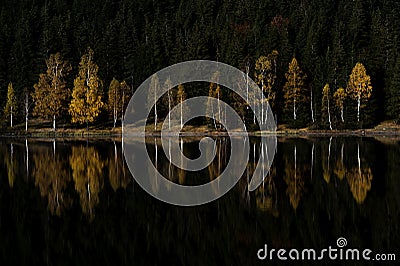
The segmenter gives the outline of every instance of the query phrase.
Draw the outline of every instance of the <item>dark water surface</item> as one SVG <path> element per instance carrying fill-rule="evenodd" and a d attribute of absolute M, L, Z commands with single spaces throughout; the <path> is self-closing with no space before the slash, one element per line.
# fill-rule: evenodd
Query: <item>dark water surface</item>
<path fill-rule="evenodd" d="M 271 168 L 262 185 L 255 192 L 248 192 L 247 186 L 261 153 L 260 140 L 256 138 L 251 139 L 251 151 L 247 169 L 235 188 L 215 202 L 197 207 L 179 207 L 166 204 L 151 197 L 133 179 L 124 159 L 121 142 L 117 140 L 70 140 L 0 139 L 0 265 L 98 265 L 232 265 L 279 264 L 279 259 L 259 261 L 257 251 L 267 243 L 269 249 L 313 248 L 319 251 L 330 246 L 337 248 L 337 238 L 344 237 L 347 241 L 347 248 L 370 249 L 375 253 L 396 253 L 396 259 L 400 261 L 400 145 L 399 140 L 387 138 L 380 139 L 340 137 L 324 138 L 278 138 L 277 152 Z M 211 165 L 202 171 L 194 173 L 182 171 L 169 163 L 162 151 L 159 138 L 149 138 L 147 147 L 151 158 L 159 170 L 173 182 L 188 185 L 204 184 L 214 179 L 222 172 L 229 159 L 229 138 L 217 138 L 217 156 Z M 189 158 L 198 156 L 198 140 L 184 138 L 184 152 Z M 157 191 L 157 183 L 152 188 Z M 324 259 L 321 264 L 330 262 Z M 356 264 L 352 261 L 345 264 Z"/>

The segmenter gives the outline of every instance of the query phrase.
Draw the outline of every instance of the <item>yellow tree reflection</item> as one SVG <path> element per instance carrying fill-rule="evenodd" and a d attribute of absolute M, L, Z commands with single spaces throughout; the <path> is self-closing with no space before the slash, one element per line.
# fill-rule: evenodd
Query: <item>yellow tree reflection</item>
<path fill-rule="evenodd" d="M 93 208 L 99 203 L 99 193 L 103 187 L 103 175 L 102 171 L 105 163 L 101 159 L 99 153 L 92 147 L 76 146 L 72 148 L 72 153 L 70 157 L 70 163 L 72 170 L 72 174 L 75 185 L 75 188 L 79 195 L 82 211 L 92 219 L 94 218 Z"/>
<path fill-rule="evenodd" d="M 10 152 L 9 154 L 7 148 L 6 151 L 4 158 L 4 162 L 7 169 L 8 182 L 11 189 L 13 187 L 16 175 L 16 168 L 17 170 L 16 164 L 14 158 L 14 149 L 13 144 L 10 144 Z"/>
<path fill-rule="evenodd" d="M 371 188 L 371 184 L 373 176 L 371 168 L 368 166 L 361 167 L 360 149 L 358 144 L 358 167 L 351 169 L 347 176 L 347 180 L 354 198 L 358 204 L 360 204 L 364 202 L 366 198 L 368 192 Z"/>
<path fill-rule="evenodd" d="M 39 188 L 42 197 L 47 197 L 48 204 L 48 208 L 51 214 L 61 216 L 64 210 L 71 206 L 72 200 L 70 196 L 66 190 L 71 178 L 67 170 L 67 160 L 58 154 L 54 154 L 50 149 L 44 149 L 42 150 L 38 150 L 33 156 L 33 166 L 32 175 L 35 181 L 35 185 Z"/>
<path fill-rule="evenodd" d="M 294 155 L 292 158 L 286 157 L 285 160 L 286 164 L 285 169 L 284 180 L 287 186 L 286 193 L 289 197 L 290 203 L 292 207 L 296 210 L 298 206 L 303 193 L 304 193 L 305 185 L 303 174 L 305 171 L 304 167 L 297 165 L 297 149 L 295 145 L 294 150 Z"/>
<path fill-rule="evenodd" d="M 108 175 L 111 187 L 112 187 L 114 191 L 121 187 L 125 189 L 129 184 L 131 181 L 129 172 L 126 168 L 122 153 L 118 153 L 118 151 L 116 143 L 114 141 L 114 154 L 109 157 L 107 161 L 108 170 L 109 174 Z"/>
<path fill-rule="evenodd" d="M 344 164 L 344 143 L 342 143 L 341 150 L 341 154 L 340 158 L 337 159 L 336 162 L 334 170 L 335 175 L 341 180 L 345 177 L 347 169 L 346 168 Z"/>

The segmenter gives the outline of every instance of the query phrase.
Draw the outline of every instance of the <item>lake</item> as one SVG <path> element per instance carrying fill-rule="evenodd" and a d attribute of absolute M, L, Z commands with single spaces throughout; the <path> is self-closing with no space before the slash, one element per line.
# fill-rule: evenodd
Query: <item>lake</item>
<path fill-rule="evenodd" d="M 346 238 L 346 248 L 369 249 L 374 253 L 397 253 L 400 245 L 400 140 L 391 138 L 334 137 L 278 137 L 275 156 L 270 170 L 261 185 L 255 191 L 249 192 L 247 187 L 262 152 L 259 137 L 250 138 L 250 153 L 245 172 L 234 188 L 216 201 L 196 207 L 179 207 L 161 202 L 146 193 L 134 180 L 125 161 L 121 139 L 0 139 L 0 265 L 30 264 L 53 265 L 93 265 L 102 264 L 125 265 L 241 265 L 270 264 L 271 257 L 261 262 L 256 253 L 267 245 L 269 249 L 298 249 L 311 248 L 321 250 L 330 246 L 338 248 L 337 239 Z M 186 172 L 171 164 L 162 150 L 160 138 L 148 136 L 146 143 L 150 158 L 162 174 L 175 183 L 192 186 L 206 183 L 217 178 L 229 161 L 230 138 L 216 137 L 216 156 L 209 166 L 197 172 Z M 182 138 L 184 154 L 192 159 L 199 155 L 198 138 Z M 275 255 L 273 263 L 282 262 Z M 156 193 L 158 184 L 151 184 Z"/>

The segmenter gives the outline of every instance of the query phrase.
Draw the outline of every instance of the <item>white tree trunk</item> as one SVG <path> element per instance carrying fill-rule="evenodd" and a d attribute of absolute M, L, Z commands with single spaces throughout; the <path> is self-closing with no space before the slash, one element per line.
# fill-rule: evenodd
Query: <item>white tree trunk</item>
<path fill-rule="evenodd" d="M 327 99 L 327 104 L 328 118 L 330 130 L 332 130 L 332 124 L 331 119 L 330 108 L 329 93 Z"/>
<path fill-rule="evenodd" d="M 156 92 L 153 93 L 155 93 L 154 96 L 154 110 L 155 114 L 154 127 L 155 132 L 157 128 L 157 103 L 156 103 L 157 101 L 156 96 Z"/>
<path fill-rule="evenodd" d="M 56 117 L 57 116 L 53 115 L 53 131 L 57 130 L 56 129 Z"/>
<path fill-rule="evenodd" d="M 315 121 L 314 116 L 313 101 L 313 91 L 314 90 L 310 89 L 311 93 L 311 102 L 310 100 L 311 104 L 311 111 L 312 121 L 314 124 Z"/>
<path fill-rule="evenodd" d="M 168 128 L 170 132 L 171 128 L 171 116 L 170 111 L 171 113 L 171 101 L 170 90 L 168 90 Z"/>
<path fill-rule="evenodd" d="M 11 106 L 11 115 L 10 124 L 12 128 L 13 126 L 13 106 Z"/>
<path fill-rule="evenodd" d="M 361 96 L 359 92 L 357 102 L 357 120 L 359 123 L 360 119 L 360 112 Z"/>
<path fill-rule="evenodd" d="M 264 124 L 264 101 L 265 100 L 261 99 L 261 124 Z M 262 86 L 261 88 L 262 96 L 264 96 L 263 87 L 264 89 L 264 84 L 263 77 L 261 82 Z"/>
<path fill-rule="evenodd" d="M 344 109 L 342 106 L 341 111 L 341 119 L 344 124 Z"/>

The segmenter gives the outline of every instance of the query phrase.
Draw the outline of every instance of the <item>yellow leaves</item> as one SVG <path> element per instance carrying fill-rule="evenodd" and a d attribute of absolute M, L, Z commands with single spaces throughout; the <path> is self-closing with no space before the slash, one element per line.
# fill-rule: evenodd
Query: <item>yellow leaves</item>
<path fill-rule="evenodd" d="M 367 75 L 366 70 L 363 64 L 361 63 L 357 63 L 353 69 L 348 82 L 347 89 L 347 93 L 352 99 L 356 100 L 360 98 L 367 101 L 370 97 L 372 92 L 371 80 L 369 75 Z"/>
<path fill-rule="evenodd" d="M 258 58 L 255 64 L 255 80 L 258 85 L 260 85 L 263 92 L 266 93 L 266 97 L 269 103 L 273 106 L 275 101 L 275 96 L 276 92 L 273 89 L 274 84 L 277 77 L 276 74 L 276 62 L 278 53 L 275 49 L 271 53 L 266 56 L 263 55 Z"/>
<path fill-rule="evenodd" d="M 72 99 L 68 110 L 71 116 L 72 123 L 90 123 L 94 122 L 95 118 L 99 115 L 104 104 L 102 101 L 101 89 L 100 88 L 102 84 L 97 75 L 98 67 L 93 60 L 93 51 L 88 47 L 88 53 L 82 56 L 79 68 L 79 74 L 74 81 L 74 87 L 72 95 Z"/>
<path fill-rule="evenodd" d="M 39 81 L 34 85 L 34 91 L 32 94 L 33 102 L 36 104 L 33 110 L 33 114 L 44 118 L 51 118 L 62 115 L 65 110 L 70 91 L 66 86 L 66 78 L 71 70 L 71 67 L 68 62 L 62 60 L 60 53 L 49 55 L 51 56 L 46 61 L 47 69 L 46 73 L 39 74 Z"/>
<path fill-rule="evenodd" d="M 341 87 L 335 91 L 334 96 L 335 102 L 337 107 L 341 109 L 344 107 L 344 102 L 347 95 L 346 94 L 345 90 Z"/>
<path fill-rule="evenodd" d="M 6 117 L 10 116 L 12 114 L 10 113 L 15 114 L 17 111 L 17 101 L 14 89 L 12 84 L 11 81 L 8 85 L 7 98 L 6 107 L 5 105 L 4 113 Z"/>

